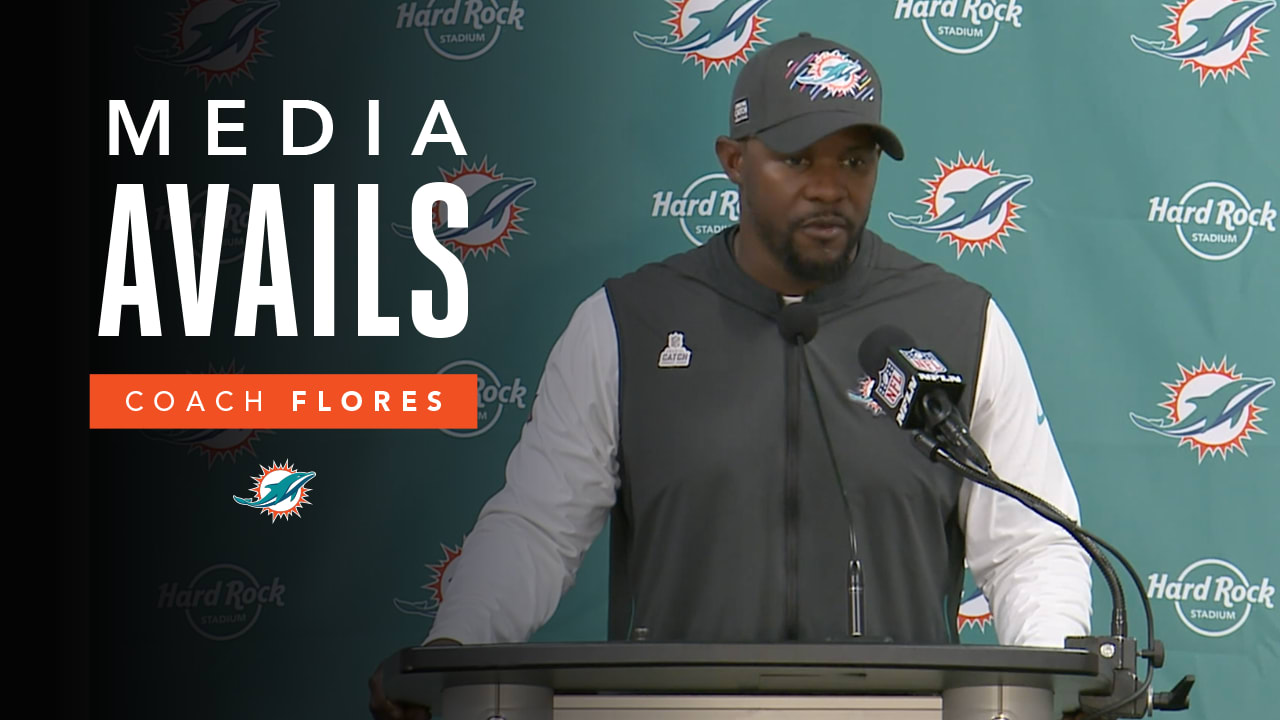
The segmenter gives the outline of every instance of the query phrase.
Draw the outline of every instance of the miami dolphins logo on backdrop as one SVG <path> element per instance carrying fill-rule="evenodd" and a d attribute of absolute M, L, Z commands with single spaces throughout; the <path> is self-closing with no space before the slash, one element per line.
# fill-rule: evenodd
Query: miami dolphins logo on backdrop
<path fill-rule="evenodd" d="M 280 6 L 278 0 L 189 0 L 181 11 L 169 14 L 175 23 L 167 36 L 172 42 L 171 47 L 159 50 L 137 47 L 136 51 L 143 59 L 183 68 L 200 75 L 207 89 L 214 80 L 231 82 L 241 74 L 252 79 L 250 67 L 259 57 L 271 57 L 264 49 L 266 36 L 270 31 L 262 27 L 262 22 Z"/>
<path fill-rule="evenodd" d="M 310 491 L 305 485 L 316 476 L 315 472 L 299 472 L 287 461 L 283 464 L 272 463 L 270 468 L 260 467 L 262 473 L 252 478 L 254 484 L 251 488 L 252 495 L 246 498 L 237 496 L 232 497 L 236 503 L 256 509 L 271 516 L 272 523 L 282 517 L 287 520 L 292 516 L 300 516 L 300 507 L 311 503 L 306 499 Z"/>
<path fill-rule="evenodd" d="M 464 228 L 450 228 L 446 226 L 447 214 L 440 203 L 433 208 L 433 221 L 435 237 L 444 245 L 460 255 L 460 259 L 464 261 L 473 254 L 480 254 L 487 260 L 491 252 L 498 251 L 510 256 L 505 242 L 515 233 L 526 234 L 519 224 L 521 212 L 527 209 L 515 203 L 518 199 L 537 185 L 533 178 L 507 177 L 487 164 L 487 156 L 479 166 L 469 166 L 464 159 L 460 168 L 452 172 L 440 169 L 445 182 L 457 185 L 468 197 L 468 217 Z M 391 229 L 399 236 L 412 239 L 412 227 L 394 222 Z"/>
<path fill-rule="evenodd" d="M 210 468 L 218 459 L 226 459 L 233 462 L 243 452 L 255 457 L 254 443 L 267 435 L 274 434 L 272 430 L 249 429 L 161 429 L 159 430 L 141 430 L 142 434 L 152 439 L 188 448 L 190 452 L 195 452 L 205 456 Z M 244 372 L 243 368 L 237 368 L 234 359 L 226 369 L 218 370 L 210 363 L 207 372 L 211 374 Z"/>
<path fill-rule="evenodd" d="M 1218 454 L 1225 460 L 1229 451 L 1237 450 L 1247 456 L 1243 443 L 1252 433 L 1266 434 L 1258 425 L 1259 415 L 1265 408 L 1258 405 L 1256 401 L 1276 384 L 1274 378 L 1250 378 L 1236 372 L 1234 365 L 1228 368 L 1225 355 L 1217 365 L 1207 365 L 1202 357 L 1198 367 L 1188 369 L 1179 364 L 1181 379 L 1173 383 L 1162 383 L 1170 391 L 1169 400 L 1158 405 L 1169 412 L 1165 417 L 1144 417 L 1132 412 L 1128 416 L 1138 428 L 1178 440 L 1178 446 L 1190 445 L 1196 450 L 1200 463 L 1206 455 Z"/>
<path fill-rule="evenodd" d="M 988 625 L 994 620 L 986 597 L 980 590 L 974 589 L 963 595 L 957 618 L 957 630 L 962 632 L 972 627 L 980 631 L 985 631 Z"/>
<path fill-rule="evenodd" d="M 982 635 L 993 623 L 993 617 L 988 600 L 978 587 L 966 561 L 960 607 L 957 616 L 957 632 L 961 633 Z"/>
<path fill-rule="evenodd" d="M 1004 173 L 994 168 L 983 152 L 976 161 L 966 160 L 960 154 L 952 165 L 935 158 L 941 172 L 931 179 L 920 179 L 929 188 L 924 198 L 917 201 L 927 207 L 925 215 L 906 216 L 890 212 L 887 219 L 897 227 L 937 235 L 937 243 L 945 239 L 956 248 L 957 259 L 967 251 L 978 250 L 983 256 L 993 246 L 1006 253 L 1002 240 L 1012 230 L 1023 231 L 1015 222 L 1018 210 L 1024 207 L 1012 200 L 1016 195 L 1032 184 L 1032 176 Z"/>
<path fill-rule="evenodd" d="M 1171 13 L 1170 22 L 1159 27 L 1170 34 L 1166 40 L 1147 40 L 1131 34 L 1131 41 L 1137 49 L 1166 59 L 1179 61 L 1179 68 L 1190 66 L 1199 73 L 1201 87 L 1210 76 L 1217 76 L 1228 82 L 1232 73 L 1237 72 L 1249 78 L 1244 62 L 1251 62 L 1255 55 L 1268 56 L 1259 47 L 1264 29 L 1258 26 L 1258 21 L 1277 6 L 1275 0 L 1184 0 L 1178 4 L 1164 6 Z"/>
<path fill-rule="evenodd" d="M 769 20 L 758 14 L 771 0 L 666 0 L 672 7 L 672 17 L 662 21 L 673 29 L 666 35 L 648 35 L 633 31 L 634 38 L 642 47 L 683 56 L 682 63 L 692 60 L 701 68 L 704 79 L 712 68 L 729 70 L 736 63 L 746 61 L 748 53 L 754 50 L 757 45 L 768 44 L 763 38 L 763 24 Z"/>
<path fill-rule="evenodd" d="M 392 603 L 402 613 L 434 618 L 440 605 L 443 601 L 445 592 L 452 579 L 453 562 L 461 555 L 461 544 L 450 547 L 441 542 L 440 547 L 443 554 L 439 562 L 426 564 L 427 569 L 431 572 L 431 579 L 421 587 L 430 594 L 427 599 L 411 601 L 394 598 Z"/>
<path fill-rule="evenodd" d="M 254 456 L 253 443 L 263 435 L 273 431 L 246 429 L 199 429 L 197 430 L 147 430 L 142 433 L 153 439 L 172 444 L 188 447 L 190 451 L 202 454 L 207 458 L 210 468 L 216 460 L 224 458 L 234 460 L 242 451 Z"/>

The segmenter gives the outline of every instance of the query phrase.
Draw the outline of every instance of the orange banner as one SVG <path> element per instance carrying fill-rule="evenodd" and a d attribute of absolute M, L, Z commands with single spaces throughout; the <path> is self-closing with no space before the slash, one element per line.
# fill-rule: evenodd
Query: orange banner
<path fill-rule="evenodd" d="M 477 427 L 478 380 L 475 374 L 90 374 L 90 429 L 351 429 L 384 428 L 413 429 L 473 429 Z"/>

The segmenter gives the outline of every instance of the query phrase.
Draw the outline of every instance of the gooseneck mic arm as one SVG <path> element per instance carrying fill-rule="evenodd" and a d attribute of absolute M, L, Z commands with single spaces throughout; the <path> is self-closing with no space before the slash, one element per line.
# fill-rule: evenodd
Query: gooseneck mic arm
<path fill-rule="evenodd" d="M 1155 638 L 1151 606 L 1138 573 L 1121 552 L 1043 499 L 998 477 L 981 446 L 971 437 L 967 424 L 954 405 L 963 388 L 963 378 L 949 371 L 936 353 L 920 349 L 902 329 L 885 325 L 870 334 L 859 351 L 859 360 L 867 372 L 878 374 L 876 395 L 899 410 L 894 418 L 900 427 L 913 431 L 912 444 L 930 460 L 942 462 L 975 483 L 1015 499 L 1036 514 L 1062 528 L 1084 549 L 1103 575 L 1112 599 L 1111 636 L 1067 637 L 1066 647 L 1083 649 L 1097 655 L 1113 680 L 1106 693 L 1080 694 L 1080 704 L 1087 720 L 1119 717 L 1144 718 L 1152 709 L 1179 710 L 1189 707 L 1187 697 L 1195 676 L 1187 676 L 1169 693 L 1151 694 L 1154 670 L 1164 664 L 1164 645 Z M 1125 599 L 1118 574 L 1099 548 L 1104 548 L 1120 561 L 1140 592 L 1146 622 L 1148 647 L 1140 652 L 1128 632 Z M 1138 681 L 1137 666 L 1139 656 L 1149 661 L 1145 680 Z"/>
<path fill-rule="evenodd" d="M 1113 567 L 1097 549 L 1102 546 L 1120 561 L 1139 590 L 1143 589 L 1141 578 L 1130 562 L 1118 549 L 1084 528 L 1042 499 L 1001 479 L 992 472 L 956 459 L 949 450 L 922 431 L 914 433 L 913 444 L 933 460 L 942 462 L 974 482 L 1016 499 L 1033 512 L 1061 527 L 1086 550 L 1107 579 L 1114 607 L 1121 606 L 1113 614 L 1112 637 L 1069 638 L 1066 646 L 1084 649 L 1101 656 L 1114 676 L 1111 693 L 1096 695 L 1080 695 L 1081 709 L 1087 711 L 1084 720 L 1117 717 L 1141 718 L 1147 716 L 1152 709 L 1179 710 L 1188 708 L 1187 694 L 1195 676 L 1186 676 L 1179 684 L 1180 692 L 1152 694 L 1151 687 L 1155 669 L 1164 663 L 1164 645 L 1155 638 L 1153 617 L 1148 596 L 1140 591 L 1146 622 L 1148 648 L 1140 652 L 1136 651 L 1136 641 L 1123 631 L 1117 632 L 1116 622 L 1123 623 L 1123 595 Z M 1137 657 L 1146 658 L 1149 662 L 1145 680 L 1137 682 Z"/>
<path fill-rule="evenodd" d="M 942 443 L 924 431 L 917 431 L 913 439 L 913 445 L 931 460 L 942 460 L 975 482 L 1015 499 L 1043 518 L 1063 528 L 1086 552 L 1098 567 L 1108 587 L 1112 602 L 1111 635 L 1118 637 L 1128 636 L 1126 600 L 1119 579 L 1114 567 L 1077 523 L 1048 502 L 996 476 L 984 452 L 971 438 L 963 420 L 957 411 L 943 395 L 927 395 L 924 399 L 926 414 L 940 413 L 946 416 L 936 424 Z M 968 464 L 962 462 L 956 458 L 963 458 Z"/>

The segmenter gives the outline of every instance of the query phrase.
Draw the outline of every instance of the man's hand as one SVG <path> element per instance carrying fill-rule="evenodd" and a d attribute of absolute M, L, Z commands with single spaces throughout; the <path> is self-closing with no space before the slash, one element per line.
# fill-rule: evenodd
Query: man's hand
<path fill-rule="evenodd" d="M 430 708 L 414 705 L 407 705 L 395 703 L 387 699 L 383 690 L 381 668 L 377 668 L 368 681 L 370 692 L 369 709 L 374 720 L 431 720 Z M 452 645 L 461 645 L 456 641 L 446 638 L 439 638 L 427 644 L 427 646 Z"/>

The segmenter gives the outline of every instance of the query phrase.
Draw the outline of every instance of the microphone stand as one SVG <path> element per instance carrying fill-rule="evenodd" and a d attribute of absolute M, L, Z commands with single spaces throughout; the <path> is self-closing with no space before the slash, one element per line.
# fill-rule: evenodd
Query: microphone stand
<path fill-rule="evenodd" d="M 820 427 L 833 469 L 836 482 L 842 498 L 849 532 L 849 564 L 846 582 L 848 597 L 848 628 L 850 637 L 865 639 L 865 590 L 863 569 L 857 543 L 849 497 L 838 465 L 817 392 L 803 340 L 797 340 L 809 386 L 818 414 Z"/>
<path fill-rule="evenodd" d="M 1151 688 L 1155 668 L 1163 667 L 1165 655 L 1163 643 L 1155 638 L 1153 618 L 1149 601 L 1137 572 L 1120 551 L 1040 498 L 999 478 L 989 467 L 981 467 L 969 459 L 964 445 L 959 453 L 966 461 L 958 460 L 951 450 L 925 432 L 917 430 L 913 435 L 913 445 L 931 460 L 942 462 L 973 482 L 1013 498 L 1038 515 L 1062 528 L 1084 548 L 1106 579 L 1113 603 L 1111 636 L 1068 637 L 1065 647 L 1085 650 L 1101 658 L 1105 671 L 1112 675 L 1111 690 L 1105 694 L 1080 694 L 1080 709 L 1086 712 L 1084 720 L 1121 717 L 1132 718 L 1146 717 L 1152 710 L 1183 710 L 1189 707 L 1189 692 L 1196 678 L 1187 674 L 1170 692 L 1152 693 Z M 1128 637 L 1123 592 L 1114 568 L 1097 549 L 1103 547 L 1120 561 L 1140 591 L 1146 622 L 1148 648 L 1138 652 L 1135 638 Z M 1139 683 L 1136 672 L 1138 656 L 1147 659 L 1149 663 L 1145 679 Z"/>
<path fill-rule="evenodd" d="M 867 637 L 865 626 L 865 590 L 863 566 L 859 552 L 851 505 L 836 456 L 807 354 L 807 343 L 815 337 L 819 326 L 817 311 L 803 301 L 786 305 L 776 319 L 781 335 L 790 343 L 798 348 L 809 390 L 815 405 L 823 438 L 832 467 L 834 480 L 841 495 L 848 530 L 849 546 L 849 559 L 846 581 L 848 597 L 848 638 L 855 641 L 888 642 L 891 638 Z"/>

